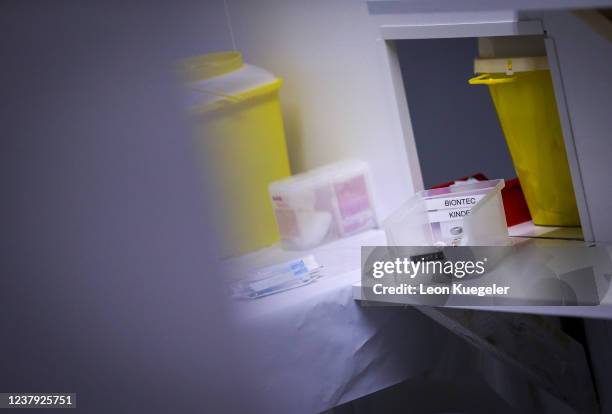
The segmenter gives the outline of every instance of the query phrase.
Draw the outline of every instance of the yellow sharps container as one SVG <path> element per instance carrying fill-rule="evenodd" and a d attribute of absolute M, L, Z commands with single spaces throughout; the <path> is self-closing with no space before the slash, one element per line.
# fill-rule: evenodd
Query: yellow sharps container
<path fill-rule="evenodd" d="M 268 185 L 273 181 L 288 177 L 290 173 L 282 116 L 278 93 L 282 80 L 260 68 L 243 63 L 241 54 L 237 52 L 222 52 L 190 58 L 182 63 L 182 70 L 187 78 L 191 112 L 197 121 L 197 142 L 202 154 L 203 168 L 206 180 L 212 188 L 214 197 L 210 201 L 214 210 L 219 234 L 222 238 L 220 255 L 225 257 L 238 255 L 268 246 L 278 241 L 279 236 L 268 192 Z"/>
<path fill-rule="evenodd" d="M 471 85 L 487 85 L 494 103 L 505 138 L 532 217 L 535 224 L 547 226 L 580 226 L 580 221 L 556 104 L 552 82 L 546 57 L 475 59 L 475 72 L 480 75 L 468 80 Z"/>

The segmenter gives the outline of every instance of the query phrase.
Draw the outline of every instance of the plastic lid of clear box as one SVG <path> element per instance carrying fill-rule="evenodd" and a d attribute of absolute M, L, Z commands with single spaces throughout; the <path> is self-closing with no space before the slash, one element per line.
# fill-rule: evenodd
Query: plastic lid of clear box
<path fill-rule="evenodd" d="M 307 172 L 294 175 L 285 179 L 273 182 L 269 186 L 270 192 L 277 193 L 284 193 L 306 191 L 322 186 L 327 185 L 331 182 L 352 176 L 367 173 L 367 163 L 356 160 L 347 160 L 315 168 Z"/>
<path fill-rule="evenodd" d="M 503 184 L 503 180 L 490 180 L 486 181 L 482 181 L 462 184 L 457 184 L 447 187 L 425 190 L 418 193 L 422 198 L 439 198 L 451 195 L 458 195 L 466 193 L 479 192 L 487 192 L 496 187 L 501 181 Z"/>

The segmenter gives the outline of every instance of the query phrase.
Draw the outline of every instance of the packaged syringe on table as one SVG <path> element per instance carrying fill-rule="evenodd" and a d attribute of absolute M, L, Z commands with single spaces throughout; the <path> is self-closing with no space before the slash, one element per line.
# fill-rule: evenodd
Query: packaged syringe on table
<path fill-rule="evenodd" d="M 306 285 L 317 279 L 320 275 L 321 266 L 317 263 L 313 256 L 310 255 L 303 258 L 259 269 L 255 271 L 255 275 L 252 280 L 247 280 L 239 282 L 232 286 L 233 296 L 237 298 L 254 299 L 274 294 Z"/>

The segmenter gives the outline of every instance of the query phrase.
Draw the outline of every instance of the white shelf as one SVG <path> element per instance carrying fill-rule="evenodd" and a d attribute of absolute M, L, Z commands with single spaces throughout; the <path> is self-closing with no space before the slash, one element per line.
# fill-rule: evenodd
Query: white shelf
<path fill-rule="evenodd" d="M 565 240 L 584 240 L 582 230 L 578 227 L 548 227 L 535 225 L 531 220 L 508 228 L 508 232 L 511 237 L 528 238 L 558 239 Z"/>

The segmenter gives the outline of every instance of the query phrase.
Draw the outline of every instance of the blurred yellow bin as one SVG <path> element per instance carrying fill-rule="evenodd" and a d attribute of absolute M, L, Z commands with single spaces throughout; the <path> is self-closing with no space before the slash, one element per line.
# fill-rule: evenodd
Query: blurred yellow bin
<path fill-rule="evenodd" d="M 268 194 L 268 185 L 272 182 L 289 176 L 290 172 L 280 103 L 278 93 L 282 80 L 260 68 L 242 63 L 240 52 L 222 52 L 195 57 L 183 62 L 182 67 L 188 82 L 188 89 L 192 97 L 191 112 L 196 116 L 198 128 L 198 143 L 201 150 L 206 179 L 212 187 L 214 196 L 212 203 L 220 235 L 223 240 L 220 253 L 224 257 L 238 255 L 265 247 L 275 243 L 280 239 Z"/>
<path fill-rule="evenodd" d="M 475 59 L 475 72 L 480 75 L 468 80 L 471 85 L 487 85 L 494 103 L 505 138 L 532 217 L 535 224 L 546 226 L 580 226 L 580 221 L 556 104 L 552 82 L 546 57 L 531 57 L 527 58 Z"/>

